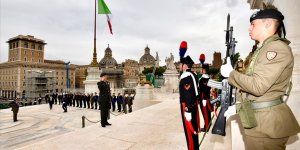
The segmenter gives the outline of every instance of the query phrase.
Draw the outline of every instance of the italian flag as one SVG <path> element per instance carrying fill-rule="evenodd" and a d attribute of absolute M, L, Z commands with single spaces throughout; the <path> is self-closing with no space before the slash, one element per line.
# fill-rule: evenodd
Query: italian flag
<path fill-rule="evenodd" d="M 109 9 L 104 1 L 105 0 L 98 0 L 98 14 L 106 14 L 107 18 L 108 25 L 110 30 L 110 33 L 113 34 L 112 29 L 112 27 L 110 19 L 109 14 L 111 14 L 110 10 Z"/>

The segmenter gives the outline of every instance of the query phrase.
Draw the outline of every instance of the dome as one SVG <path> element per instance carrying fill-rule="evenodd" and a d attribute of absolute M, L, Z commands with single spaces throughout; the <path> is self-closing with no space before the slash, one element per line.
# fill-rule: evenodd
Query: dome
<path fill-rule="evenodd" d="M 112 50 L 108 47 L 110 46 L 108 46 L 105 51 L 105 56 L 103 57 L 99 63 L 99 67 L 102 68 L 114 68 L 118 66 L 116 65 L 118 65 L 116 60 L 112 57 Z"/>
<path fill-rule="evenodd" d="M 150 50 L 148 46 L 145 48 L 145 54 L 140 58 L 139 63 L 142 64 L 155 64 L 155 58 L 150 54 Z"/>

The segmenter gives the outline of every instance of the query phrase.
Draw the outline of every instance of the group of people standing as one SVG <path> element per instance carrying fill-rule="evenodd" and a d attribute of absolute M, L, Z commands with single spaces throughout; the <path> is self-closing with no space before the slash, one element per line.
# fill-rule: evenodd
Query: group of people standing
<path fill-rule="evenodd" d="M 110 126 L 111 124 L 107 121 L 109 117 L 109 114 L 111 107 L 113 112 L 116 110 L 116 104 L 117 102 L 117 106 L 118 112 L 121 112 L 123 108 L 123 112 L 126 113 L 127 113 L 127 106 L 128 104 L 129 112 L 132 112 L 132 106 L 134 98 L 134 94 L 124 93 L 124 98 L 119 92 L 117 97 L 114 92 L 111 96 L 110 85 L 110 84 L 107 79 L 108 77 L 109 76 L 105 73 L 101 73 L 100 78 L 100 82 L 97 83 L 99 91 L 100 105 L 100 110 L 101 120 L 100 122 L 102 127 Z"/>
<path fill-rule="evenodd" d="M 75 107 L 100 110 L 101 109 L 100 105 L 101 98 L 99 97 L 97 92 L 93 93 L 87 94 L 82 93 L 78 93 L 72 94 L 74 93 L 56 93 L 48 94 L 45 96 L 45 100 L 49 105 L 50 110 L 52 110 L 54 104 L 62 105 L 62 107 L 64 110 L 64 112 L 67 112 L 67 106 L 71 106 Z M 127 111 L 132 112 L 132 108 L 134 96 L 134 94 L 130 94 L 130 95 L 126 93 L 124 94 L 124 98 L 119 92 L 117 96 L 116 96 L 114 92 L 112 96 L 111 94 L 111 101 L 112 111 L 115 111 L 116 107 L 116 102 L 117 104 L 117 108 L 118 112 L 122 112 L 127 113 Z"/>
<path fill-rule="evenodd" d="M 250 18 L 249 34 L 251 38 L 256 43 L 254 51 L 249 57 L 249 64 L 243 73 L 233 69 L 231 65 L 231 60 L 227 58 L 227 63 L 221 66 L 220 72 L 224 78 L 227 78 L 229 84 L 237 88 L 236 93 L 236 104 L 231 106 L 224 112 L 224 118 L 237 113 L 240 118 L 244 132 L 243 137 L 245 144 L 245 148 L 251 150 L 263 150 L 267 149 L 278 150 L 285 150 L 288 138 L 300 132 L 300 126 L 291 110 L 287 104 L 284 97 L 288 92 L 291 85 L 291 79 L 294 62 L 294 58 L 290 47 L 288 46 L 290 42 L 285 37 L 285 28 L 283 22 L 284 17 L 281 12 L 273 6 L 267 6 L 262 10 L 255 12 Z M 198 134 L 202 131 L 209 131 L 210 114 L 212 110 L 209 98 L 209 87 L 206 86 L 209 79 L 204 73 L 198 81 L 196 74 L 192 72 L 191 68 L 194 63 L 190 56 L 180 58 L 180 70 L 183 72 L 180 77 L 179 89 L 180 93 L 180 105 L 183 125 L 186 138 L 187 146 L 188 150 L 199 150 L 199 143 Z M 200 107 L 204 118 L 205 124 L 201 131 L 199 117 L 198 103 L 200 103 Z"/>
<path fill-rule="evenodd" d="M 199 149 L 198 137 L 198 133 L 202 131 L 208 132 L 211 124 L 211 114 L 213 111 L 213 107 L 210 102 L 211 96 L 211 88 L 207 86 L 207 83 L 210 78 L 207 73 L 209 69 L 208 64 L 202 64 L 202 74 L 198 74 L 198 76 L 193 72 L 191 70 L 192 66 L 194 63 L 190 56 L 186 56 L 180 60 L 180 70 L 184 72 L 182 74 L 180 77 L 179 89 L 180 97 L 180 105 L 182 117 L 183 125 L 189 150 Z M 204 122 L 204 123 L 201 129 L 200 125 L 200 120 L 199 105 L 200 107 Z"/>
<path fill-rule="evenodd" d="M 76 94 L 70 93 L 63 93 L 57 94 L 59 93 L 54 93 L 50 95 L 46 94 L 45 99 L 46 103 L 50 103 L 49 104 L 50 109 L 52 109 L 52 105 L 55 104 L 61 105 L 62 103 L 62 107 L 64 110 L 64 112 L 67 112 L 67 106 L 71 106 L 75 107 L 93 109 L 99 109 L 100 111 L 100 107 L 98 107 L 99 101 L 99 97 L 97 93 L 95 93 L 97 92 L 88 94 L 82 93 L 74 93 Z"/>
<path fill-rule="evenodd" d="M 116 109 L 116 102 L 117 104 L 117 109 L 119 113 L 120 111 L 121 113 L 122 109 L 125 114 L 129 111 L 129 113 L 132 112 L 132 107 L 135 94 L 134 96 L 134 94 L 130 94 L 126 93 L 124 94 L 124 98 L 119 92 L 117 96 L 113 92 L 112 99 L 112 111 L 114 112 Z"/>

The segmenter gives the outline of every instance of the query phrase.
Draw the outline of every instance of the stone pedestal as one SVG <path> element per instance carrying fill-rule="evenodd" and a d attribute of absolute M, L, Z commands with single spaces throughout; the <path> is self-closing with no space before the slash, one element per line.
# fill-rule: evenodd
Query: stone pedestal
<path fill-rule="evenodd" d="M 98 67 L 88 67 L 87 71 L 88 75 L 86 78 L 87 79 L 83 82 L 85 85 L 85 93 L 92 93 L 96 92 L 98 93 L 99 91 L 97 86 L 97 82 L 101 81 L 100 80 L 100 71 Z"/>
<path fill-rule="evenodd" d="M 175 70 L 166 70 L 164 74 L 163 73 L 165 80 L 165 88 L 166 92 L 173 92 L 177 90 L 179 86 L 179 73 Z"/>
<path fill-rule="evenodd" d="M 149 85 L 150 84 L 146 84 L 143 86 L 140 85 L 136 86 L 136 91 L 135 100 L 152 100 L 154 97 L 154 87 Z"/>

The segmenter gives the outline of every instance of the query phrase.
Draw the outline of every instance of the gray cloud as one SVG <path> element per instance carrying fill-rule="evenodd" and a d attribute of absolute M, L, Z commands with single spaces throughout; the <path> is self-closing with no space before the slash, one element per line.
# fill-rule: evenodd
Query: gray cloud
<path fill-rule="evenodd" d="M 114 35 L 110 35 L 105 15 L 97 15 L 97 44 L 98 62 L 103 56 L 108 43 L 109 44 L 118 63 L 122 62 L 126 59 L 133 59 L 138 60 L 144 54 L 144 48 L 148 45 L 153 56 L 157 50 L 163 65 L 164 59 L 172 52 L 177 60 L 178 58 L 178 48 L 181 41 L 187 40 L 189 48 L 187 54 L 191 55 L 195 62 L 198 62 L 198 58 L 201 53 L 205 53 L 209 64 L 212 60 L 212 55 L 215 51 L 225 53 L 225 38 L 226 19 L 227 13 L 231 13 L 231 23 L 235 28 L 234 34 L 239 42 L 237 48 L 243 58 L 246 56 L 253 43 L 249 40 L 247 28 L 249 24 L 248 19 L 252 12 L 246 2 L 234 0 L 213 0 L 209 1 L 203 0 L 166 0 L 162 1 L 158 0 L 145 1 L 137 0 L 105 0 L 112 13 L 111 19 Z M 89 64 L 92 58 L 93 48 L 93 33 L 94 1 L 62 0 L 1 0 L 0 21 L 0 62 L 7 61 L 8 54 L 8 46 L 5 42 L 10 38 L 21 34 L 26 35 L 28 34 L 44 40 L 47 44 L 45 48 L 45 59 L 58 59 L 78 64 Z"/>

